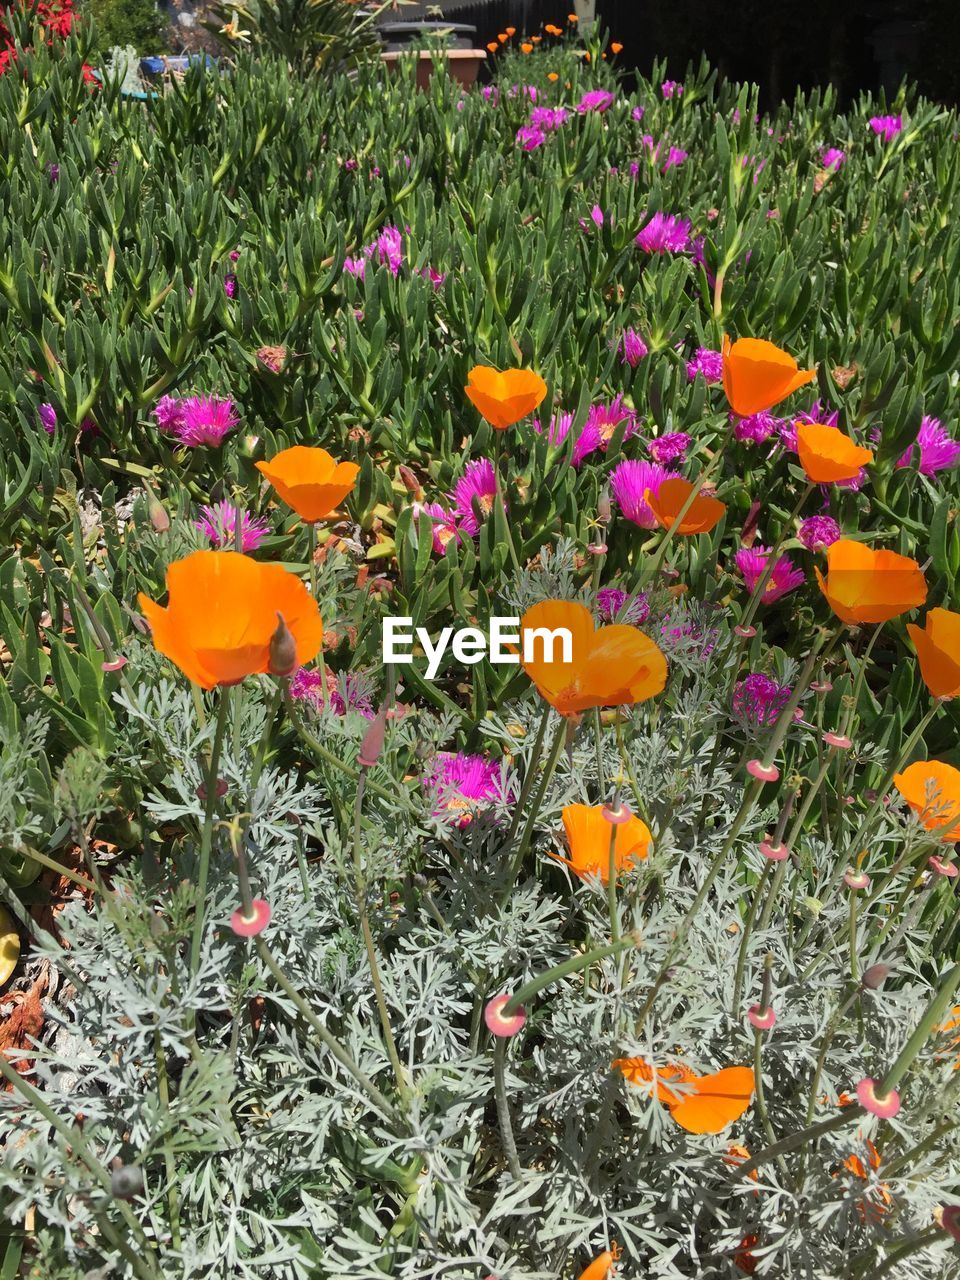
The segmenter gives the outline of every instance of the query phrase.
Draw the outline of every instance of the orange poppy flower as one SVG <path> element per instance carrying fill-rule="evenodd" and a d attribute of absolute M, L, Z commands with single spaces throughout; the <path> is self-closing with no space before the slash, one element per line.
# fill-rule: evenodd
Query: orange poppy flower
<path fill-rule="evenodd" d="M 857 1207 L 862 1221 L 866 1221 L 868 1215 L 873 1222 L 879 1222 L 893 1204 L 893 1198 L 887 1185 L 880 1183 L 875 1188 L 875 1196 L 869 1200 L 860 1200 Z M 870 1172 L 858 1154 L 851 1154 L 842 1163 L 841 1167 L 863 1181 L 870 1181 Z M 870 1170 L 875 1172 L 880 1168 L 881 1159 L 878 1150 L 871 1141 L 867 1140 L 865 1145 Z"/>
<path fill-rule="evenodd" d="M 279 565 L 262 563 L 236 551 L 200 550 L 168 566 L 166 577 L 169 603 L 163 608 L 141 592 L 138 597 L 139 605 L 151 627 L 154 647 L 177 665 L 188 678 L 205 689 L 236 684 L 249 675 L 270 671 L 271 641 L 281 618 L 294 641 L 297 667 L 311 661 L 321 649 L 323 629 L 318 605 L 300 579 Z"/>
<path fill-rule="evenodd" d="M 617 55 L 621 52 L 624 47 L 622 43 L 618 42 L 612 42 L 610 47 L 612 52 Z"/>
<path fill-rule="evenodd" d="M 796 390 L 814 380 L 817 370 L 800 370 L 795 360 L 787 353 L 766 340 L 742 338 L 732 343 L 725 335 L 722 346 L 724 390 L 732 410 L 740 417 L 746 417 L 773 407 Z"/>
<path fill-rule="evenodd" d="M 524 42 L 520 45 L 522 53 L 526 54 L 530 54 L 533 50 L 533 44 L 528 42 Z"/>
<path fill-rule="evenodd" d="M 282 451 L 269 460 L 257 462 L 256 467 L 268 480 L 281 498 L 307 523 L 314 523 L 328 516 L 353 489 L 360 467 L 352 462 L 338 462 L 323 448 L 295 446 Z"/>
<path fill-rule="evenodd" d="M 873 461 L 874 455 L 871 450 L 859 446 L 836 427 L 817 423 L 797 422 L 796 428 L 799 459 L 809 480 L 823 484 L 854 479 L 863 467 Z"/>
<path fill-rule="evenodd" d="M 902 772 L 894 775 L 893 782 L 900 794 L 927 830 L 937 831 L 943 841 L 960 841 L 960 770 L 940 760 L 915 761 Z"/>
<path fill-rule="evenodd" d="M 558 73 L 554 72 L 550 72 L 547 76 L 548 80 L 552 82 L 556 82 L 559 78 Z"/>
<path fill-rule="evenodd" d="M 515 368 L 499 371 L 491 367 L 477 365 L 468 373 L 468 384 L 464 389 L 468 397 L 484 418 L 497 430 L 504 430 L 519 421 L 533 411 L 545 397 L 547 388 L 543 379 L 533 371 Z"/>
<path fill-rule="evenodd" d="M 750 1159 L 750 1154 L 749 1149 L 741 1144 L 734 1143 L 729 1145 L 727 1153 L 723 1158 L 723 1163 L 731 1167 L 735 1168 L 744 1163 Z M 747 1176 L 755 1182 L 759 1180 L 759 1173 L 755 1168 Z"/>
<path fill-rule="evenodd" d="M 960 696 L 960 613 L 937 607 L 926 614 L 924 628 L 907 623 L 907 630 L 916 648 L 922 676 L 930 693 L 937 698 L 951 698 Z"/>
<path fill-rule="evenodd" d="M 536 44 L 542 42 L 542 37 L 538 35 L 538 36 L 530 36 L 531 43 Z"/>
<path fill-rule="evenodd" d="M 733 1257 L 734 1264 L 743 1272 L 750 1275 L 755 1274 L 758 1264 L 758 1260 L 752 1251 L 759 1242 L 760 1238 L 757 1233 L 750 1233 L 743 1237 Z"/>
<path fill-rule="evenodd" d="M 497 42 L 489 42 L 486 46 L 487 50 L 492 53 L 496 52 L 498 50 L 499 46 Z"/>
<path fill-rule="evenodd" d="M 939 1025 L 936 1029 L 938 1032 L 945 1033 L 957 1030 L 960 1026 L 960 1005 L 952 1007 L 951 1015 L 945 1023 Z M 953 1049 L 960 1047 L 960 1035 L 952 1039 L 950 1047 Z M 958 1057 L 954 1063 L 954 1071 L 960 1070 L 960 1057 Z"/>
<path fill-rule="evenodd" d="M 607 1280 L 614 1272 L 614 1264 L 622 1254 L 618 1245 L 614 1240 L 610 1249 L 602 1253 L 588 1265 L 579 1276 L 578 1280 Z"/>
<path fill-rule="evenodd" d="M 609 880 L 609 863 L 611 824 L 604 815 L 602 807 L 573 804 L 562 809 L 562 819 L 570 853 L 569 859 L 556 853 L 551 856 L 564 863 L 582 880 L 595 875 L 606 885 Z M 647 858 L 653 843 L 652 834 L 644 822 L 632 814 L 629 819 L 615 826 L 614 858 L 617 876 L 637 861 Z"/>
<path fill-rule="evenodd" d="M 562 28 L 553 24 L 546 24 L 545 29 L 547 33 L 555 37 L 560 36 L 563 34 Z"/>
<path fill-rule="evenodd" d="M 657 493 L 649 490 L 645 493 L 645 499 L 660 526 L 669 529 L 694 488 L 693 483 L 678 477 L 663 481 Z M 726 510 L 725 504 L 716 498 L 698 494 L 677 529 L 678 533 L 685 536 L 708 532 L 714 528 L 724 515 Z"/>
<path fill-rule="evenodd" d="M 700 1077 L 678 1063 L 657 1072 L 657 1098 L 667 1106 L 674 1121 L 687 1132 L 698 1134 L 718 1133 L 742 1116 L 751 1104 L 755 1088 L 754 1070 L 748 1067 L 731 1067 Z M 653 1071 L 643 1059 L 617 1059 L 611 1065 L 621 1070 L 628 1082 L 642 1086 L 653 1082 Z M 680 1093 L 659 1082 L 665 1079 L 677 1079 L 687 1087 Z"/>
<path fill-rule="evenodd" d="M 848 539 L 840 539 L 827 548 L 827 574 L 825 579 L 819 569 L 815 570 L 820 588 L 837 617 L 850 625 L 883 623 L 923 604 L 927 595 L 927 586 L 921 569 L 914 560 L 888 550 L 875 551 L 861 543 Z"/>
<path fill-rule="evenodd" d="M 498 39 L 501 44 L 506 42 L 508 38 L 509 38 L 505 32 L 503 33 L 498 33 Z"/>
<path fill-rule="evenodd" d="M 516 27 L 509 26 L 505 28 L 507 37 L 512 37 L 516 32 Z"/>
<path fill-rule="evenodd" d="M 529 608 L 521 618 L 520 629 L 525 651 L 529 640 L 532 644 L 530 661 L 521 658 L 522 665 L 542 697 L 562 715 L 571 717 L 591 707 L 610 707 L 640 703 L 661 692 L 666 682 L 667 664 L 663 654 L 650 638 L 633 626 L 618 623 L 596 629 L 593 617 L 584 605 L 571 601 L 549 600 Z M 561 629 L 569 631 L 571 642 L 568 652 L 558 635 L 551 644 L 549 635 Z"/>
<path fill-rule="evenodd" d="M 578 15 L 575 13 L 569 13 L 567 16 L 568 23 L 575 24 L 578 22 Z"/>

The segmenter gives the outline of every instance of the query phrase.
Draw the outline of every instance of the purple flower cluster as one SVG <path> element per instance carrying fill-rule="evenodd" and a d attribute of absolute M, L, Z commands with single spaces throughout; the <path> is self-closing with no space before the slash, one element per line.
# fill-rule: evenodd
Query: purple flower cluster
<path fill-rule="evenodd" d="M 732 709 L 735 716 L 745 725 L 756 728 L 773 726 L 791 697 L 791 690 L 763 673 L 754 672 L 735 685 L 732 697 Z"/>
<path fill-rule="evenodd" d="M 401 231 L 395 226 L 391 225 L 384 228 L 372 243 L 364 247 L 361 255 L 345 260 L 344 269 L 355 277 L 364 278 L 366 263 L 376 255 L 377 265 L 386 265 L 394 276 L 398 275 L 403 259 Z"/>
<path fill-rule="evenodd" d="M 642 593 L 629 597 L 626 592 L 618 588 L 611 588 L 600 589 L 596 594 L 596 605 L 599 617 L 605 623 L 621 623 L 639 626 L 647 620 L 650 610 L 646 595 Z"/>
<path fill-rule="evenodd" d="M 552 108 L 548 107 L 534 107 L 531 111 L 529 124 L 533 127 L 548 132 L 556 131 L 569 120 L 569 112 L 563 107 Z"/>
<path fill-rule="evenodd" d="M 698 348 L 692 359 L 687 362 L 686 370 L 688 381 L 694 381 L 698 374 L 702 374 L 707 384 L 720 384 L 723 379 L 723 358 L 721 352 L 705 348 Z"/>
<path fill-rule="evenodd" d="M 364 676 L 349 672 L 339 678 L 327 670 L 326 679 L 330 710 L 342 717 L 349 711 L 356 711 L 370 721 L 374 718 L 369 682 Z M 290 681 L 289 693 L 295 699 L 309 703 L 317 713 L 324 708 L 324 675 L 318 670 L 300 667 Z"/>
<path fill-rule="evenodd" d="M 825 549 L 840 539 L 841 535 L 840 527 L 836 520 L 829 516 L 813 516 L 805 519 L 801 522 L 798 532 L 798 537 L 801 542 L 808 550 L 817 551 Z"/>
<path fill-rule="evenodd" d="M 165 395 L 158 401 L 153 413 L 161 430 L 175 437 L 180 444 L 192 448 L 201 446 L 218 447 L 226 435 L 236 427 L 239 421 L 231 399 L 197 395 L 181 398 Z"/>
<path fill-rule="evenodd" d="M 636 237 L 636 242 L 641 249 L 650 254 L 679 253 L 687 251 L 690 243 L 691 224 L 690 220 L 656 211 Z"/>
<path fill-rule="evenodd" d="M 743 443 L 756 444 L 763 443 L 775 434 L 779 433 L 785 424 L 784 420 L 774 417 L 768 410 L 762 410 L 757 413 L 735 421 L 734 436 L 736 440 Z M 735 415 L 730 415 L 731 422 L 735 420 Z"/>
<path fill-rule="evenodd" d="M 206 536 L 214 549 L 234 550 L 236 545 L 237 508 L 229 501 L 222 501 L 214 506 L 203 506 L 201 519 L 195 522 L 195 526 Z M 245 510 L 241 516 L 240 532 L 242 552 L 246 553 L 257 549 L 270 530 L 269 524 L 264 518 L 252 517 Z"/>
<path fill-rule="evenodd" d="M 434 803 L 433 817 L 451 817 L 460 828 L 468 826 L 480 809 L 496 800 L 505 800 L 500 763 L 488 761 L 483 755 L 441 752 L 434 757 L 430 770 L 423 777 L 423 787 Z"/>
<path fill-rule="evenodd" d="M 652 439 L 648 442 L 648 449 L 655 462 L 665 465 L 671 462 L 684 460 L 691 441 L 689 434 L 682 432 L 671 432 Z"/>
<path fill-rule="evenodd" d="M 595 404 L 590 409 L 584 424 L 574 443 L 571 460 L 573 466 L 578 467 L 583 460 L 594 452 L 606 452 L 611 439 L 620 425 L 624 424 L 623 440 L 631 438 L 639 428 L 639 422 L 636 412 L 624 405 L 622 393 L 609 403 Z M 573 415 L 567 412 L 552 416 L 547 432 L 549 444 L 558 445 L 565 441 L 572 425 Z M 538 434 L 543 434 L 543 427 L 539 419 L 535 419 L 533 425 Z"/>
<path fill-rule="evenodd" d="M 675 97 L 679 98 L 684 93 L 684 87 L 682 83 L 671 80 L 667 80 L 662 83 L 661 88 L 662 95 L 665 100 L 670 100 Z"/>

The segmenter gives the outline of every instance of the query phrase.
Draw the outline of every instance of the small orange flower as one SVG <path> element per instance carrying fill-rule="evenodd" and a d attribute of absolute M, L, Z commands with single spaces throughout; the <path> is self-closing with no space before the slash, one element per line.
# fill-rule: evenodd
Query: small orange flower
<path fill-rule="evenodd" d="M 863 467 L 873 461 L 874 455 L 871 450 L 859 446 L 836 427 L 818 423 L 798 422 L 796 428 L 799 459 L 809 480 L 822 484 L 839 482 L 855 478 Z"/>
<path fill-rule="evenodd" d="M 648 489 L 645 499 L 660 526 L 669 529 L 689 497 L 694 487 L 692 483 L 681 477 L 665 480 L 656 494 Z M 677 529 L 677 533 L 685 536 L 709 532 L 719 523 L 726 511 L 726 505 L 716 498 L 697 494 Z"/>
<path fill-rule="evenodd" d="M 556 82 L 559 78 L 558 73 L 554 72 L 551 72 L 547 74 L 547 79 L 552 82 Z"/>
<path fill-rule="evenodd" d="M 506 42 L 509 37 L 505 32 L 503 33 L 498 33 L 498 40 L 501 44 Z"/>
<path fill-rule="evenodd" d="M 734 1143 L 729 1146 L 727 1150 L 727 1154 L 723 1157 L 723 1162 L 729 1166 L 735 1168 L 744 1163 L 750 1159 L 750 1151 L 743 1145 Z M 758 1170 L 754 1169 L 747 1176 L 755 1182 L 759 1180 Z"/>
<path fill-rule="evenodd" d="M 748 1067 L 731 1067 L 700 1077 L 678 1063 L 657 1072 L 657 1098 L 668 1107 L 675 1122 L 686 1131 L 695 1134 L 718 1133 L 742 1116 L 751 1104 L 755 1088 L 754 1070 Z M 619 1068 L 629 1082 L 641 1086 L 652 1083 L 654 1073 L 644 1059 L 615 1059 L 611 1067 Z M 687 1087 L 681 1092 L 676 1092 L 659 1082 L 665 1079 L 677 1079 Z"/>
<path fill-rule="evenodd" d="M 533 371 L 515 368 L 499 371 L 491 367 L 477 365 L 468 373 L 468 384 L 464 389 L 468 397 L 484 418 L 497 430 L 507 429 L 533 411 L 545 397 L 547 390 L 545 381 Z"/>
<path fill-rule="evenodd" d="M 870 1200 L 859 1200 L 857 1207 L 862 1221 L 867 1221 L 868 1215 L 872 1222 L 879 1222 L 893 1204 L 893 1198 L 887 1185 L 882 1183 L 873 1188 L 875 1194 Z M 870 1172 L 858 1154 L 851 1154 L 842 1163 L 841 1167 L 863 1181 L 870 1181 Z M 865 1145 L 870 1170 L 875 1172 L 880 1168 L 881 1158 L 876 1146 L 868 1139 Z"/>
<path fill-rule="evenodd" d="M 591 60 L 591 53 L 588 51 L 584 53 L 584 57 L 585 61 L 589 63 Z"/>
<path fill-rule="evenodd" d="M 960 1026 L 960 1005 L 952 1007 L 951 1015 L 948 1020 L 936 1028 L 937 1032 L 946 1033 L 957 1030 Z M 950 1048 L 954 1050 L 960 1047 L 960 1036 L 957 1036 L 951 1040 Z M 954 1062 L 954 1071 L 960 1070 L 960 1056 Z"/>
<path fill-rule="evenodd" d="M 531 660 L 520 659 L 524 668 L 542 697 L 563 716 L 573 716 L 591 707 L 610 707 L 636 704 L 660 693 L 665 686 L 667 670 L 666 659 L 655 643 L 641 631 L 631 625 L 617 624 L 596 628 L 593 617 L 584 605 L 571 601 L 549 600 L 533 606 L 525 612 L 520 622 L 521 637 L 525 647 L 529 636 L 533 646 Z M 547 636 L 562 629 L 570 633 L 571 643 L 567 653 L 561 636 L 555 636 L 552 645 Z"/>
<path fill-rule="evenodd" d="M 916 648 L 922 676 L 930 693 L 936 698 L 952 698 L 960 696 L 960 614 L 943 608 L 933 608 L 926 614 L 924 628 L 907 623 L 907 630 Z"/>
<path fill-rule="evenodd" d="M 582 880 L 595 875 L 606 885 L 609 880 L 609 857 L 612 826 L 601 808 L 574 803 L 562 809 L 562 819 L 570 853 L 569 859 L 555 853 L 551 856 L 564 863 Z M 637 861 L 646 859 L 653 844 L 651 832 L 644 822 L 632 814 L 629 819 L 615 826 L 614 858 L 617 876 Z"/>
<path fill-rule="evenodd" d="M 827 574 L 825 579 L 819 569 L 815 570 L 820 588 L 837 617 L 850 625 L 882 623 L 922 605 L 927 597 L 927 587 L 922 571 L 914 560 L 887 550 L 875 551 L 861 543 L 848 539 L 840 539 L 827 548 Z"/>
<path fill-rule="evenodd" d="M 545 24 L 545 31 L 552 36 L 557 37 L 563 34 L 562 28 L 553 24 Z"/>
<path fill-rule="evenodd" d="M 507 26 L 505 30 L 508 37 L 512 37 L 516 32 L 516 28 L 511 26 Z"/>
<path fill-rule="evenodd" d="M 489 52 L 494 53 L 498 50 L 499 46 L 497 42 L 490 42 L 485 46 Z"/>
<path fill-rule="evenodd" d="M 960 770 L 940 760 L 916 761 L 902 772 L 894 775 L 893 782 L 902 797 L 919 818 L 926 830 L 937 831 L 943 841 L 960 841 Z"/>
<path fill-rule="evenodd" d="M 352 462 L 338 462 L 323 448 L 295 446 L 282 451 L 269 460 L 257 462 L 256 467 L 268 480 L 281 498 L 307 523 L 314 523 L 328 516 L 353 489 L 360 467 Z"/>
<path fill-rule="evenodd" d="M 743 1237 L 733 1257 L 734 1264 L 745 1274 L 753 1275 L 757 1271 L 758 1260 L 752 1251 L 759 1242 L 760 1238 L 757 1233 L 750 1233 Z"/>
<path fill-rule="evenodd" d="M 622 43 L 618 42 L 612 42 L 610 47 L 612 52 L 617 55 L 621 52 L 624 47 Z"/>
<path fill-rule="evenodd" d="M 520 45 L 522 53 L 526 54 L 530 54 L 533 50 L 533 44 L 528 42 L 524 42 Z"/>
<path fill-rule="evenodd" d="M 322 648 L 323 630 L 318 604 L 298 577 L 279 565 L 262 563 L 236 551 L 200 550 L 172 563 L 167 570 L 168 605 L 164 608 L 140 592 L 138 602 L 149 623 L 155 648 L 175 663 L 188 678 L 205 689 L 236 684 L 249 675 L 270 671 L 271 641 L 281 619 L 294 641 L 297 667 L 311 661 Z"/>
<path fill-rule="evenodd" d="M 796 390 L 814 380 L 817 370 L 800 370 L 795 360 L 787 353 L 766 340 L 742 338 L 732 343 L 726 335 L 722 345 L 724 390 L 731 408 L 737 416 L 746 417 L 773 407 Z"/>
<path fill-rule="evenodd" d="M 542 37 L 538 35 L 539 36 L 531 36 L 530 39 L 533 44 L 537 44 L 542 41 Z"/>
<path fill-rule="evenodd" d="M 567 19 L 568 23 L 575 24 L 578 22 L 578 15 L 575 13 L 571 13 L 567 15 Z"/>
<path fill-rule="evenodd" d="M 579 1280 L 607 1280 L 615 1273 L 614 1264 L 621 1256 L 621 1251 L 618 1245 L 614 1240 L 609 1250 L 605 1251 L 595 1258 L 579 1276 Z"/>

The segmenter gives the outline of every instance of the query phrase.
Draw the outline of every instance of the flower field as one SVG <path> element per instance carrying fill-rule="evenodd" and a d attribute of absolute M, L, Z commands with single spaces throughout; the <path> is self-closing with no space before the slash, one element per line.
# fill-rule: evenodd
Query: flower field
<path fill-rule="evenodd" d="M 0 672 L 0 1279 L 610 1280 L 743 1277 L 929 1280 L 960 1276 L 960 522 L 960 164 L 958 115 L 909 92 L 840 109 L 828 88 L 759 115 L 755 90 L 719 80 L 705 63 L 672 80 L 659 65 L 632 90 L 617 69 L 618 45 L 567 20 L 495 43 L 483 87 L 435 74 L 426 91 L 358 51 L 350 69 L 306 70 L 228 30 L 232 55 L 135 100 L 89 69 L 89 34 L 58 6 L 50 40 L 11 14 L 0 31 Z M 516 619 L 500 662 L 483 645 L 499 619 Z M 396 620 L 416 639 L 384 656 Z"/>

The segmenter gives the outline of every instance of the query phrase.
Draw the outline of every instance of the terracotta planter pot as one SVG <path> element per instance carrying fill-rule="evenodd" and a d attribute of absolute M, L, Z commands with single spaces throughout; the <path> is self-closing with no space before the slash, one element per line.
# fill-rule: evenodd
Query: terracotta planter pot
<path fill-rule="evenodd" d="M 448 73 L 463 86 L 468 87 L 476 82 L 480 66 L 488 56 L 484 49 L 459 49 L 453 48 L 438 56 L 446 65 Z M 403 51 L 386 51 L 380 54 L 381 59 L 388 67 L 395 68 L 401 58 L 417 57 L 416 82 L 419 89 L 425 89 L 434 71 L 434 54 L 428 51 L 411 49 Z"/>

